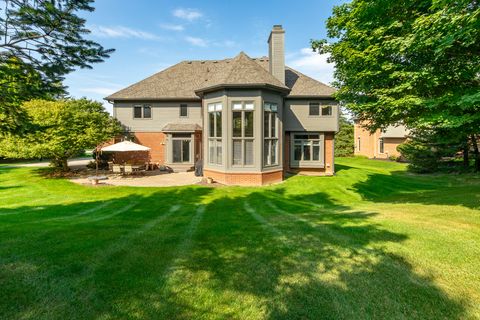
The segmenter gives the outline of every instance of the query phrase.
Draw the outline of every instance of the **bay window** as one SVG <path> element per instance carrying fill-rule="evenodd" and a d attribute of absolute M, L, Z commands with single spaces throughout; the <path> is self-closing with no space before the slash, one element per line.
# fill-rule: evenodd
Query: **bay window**
<path fill-rule="evenodd" d="M 209 163 L 211 164 L 222 165 L 222 103 L 213 103 L 208 105 L 208 141 L 209 159 Z"/>
<path fill-rule="evenodd" d="M 264 149 L 263 147 L 264 164 L 265 166 L 272 165 L 278 165 L 278 121 L 277 119 L 278 105 L 274 103 L 264 103 Z"/>
<path fill-rule="evenodd" d="M 254 102 L 234 102 L 232 105 L 232 151 L 232 164 L 238 166 L 251 166 L 254 162 Z"/>

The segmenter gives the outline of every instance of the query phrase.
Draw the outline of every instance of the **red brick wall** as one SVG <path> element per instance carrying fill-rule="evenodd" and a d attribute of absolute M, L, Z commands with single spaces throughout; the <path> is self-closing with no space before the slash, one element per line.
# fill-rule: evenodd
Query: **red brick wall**
<path fill-rule="evenodd" d="M 135 142 L 140 144 L 151 148 L 149 153 L 150 161 L 155 163 L 164 164 L 166 159 L 166 135 L 162 132 L 137 132 L 133 134 L 135 138 Z"/>
<path fill-rule="evenodd" d="M 355 147 L 355 155 L 359 155 L 366 156 L 369 158 L 387 159 L 390 156 L 398 156 L 402 155 L 397 151 L 397 146 L 406 141 L 406 138 L 384 138 L 384 153 L 380 153 L 379 146 L 379 140 L 381 137 L 381 130 L 379 129 L 372 134 L 360 125 L 362 124 L 356 123 L 354 127 Z M 360 150 L 358 150 L 358 139 L 360 136 Z"/>
<path fill-rule="evenodd" d="M 281 170 L 279 171 L 259 173 L 227 173 L 208 170 L 204 170 L 204 177 L 211 177 L 215 181 L 223 184 L 230 185 L 258 186 L 283 181 L 283 173 Z"/>
<path fill-rule="evenodd" d="M 324 164 L 325 162 L 325 167 L 324 172 L 328 175 L 332 175 L 334 172 L 334 154 L 333 150 L 334 138 L 334 133 L 325 133 L 324 139 L 325 145 L 324 144 L 325 150 L 325 159 Z"/>

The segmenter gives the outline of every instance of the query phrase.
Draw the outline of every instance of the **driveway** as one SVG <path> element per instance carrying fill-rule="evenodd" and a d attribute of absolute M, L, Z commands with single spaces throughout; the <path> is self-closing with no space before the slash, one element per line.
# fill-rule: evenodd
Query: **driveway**
<path fill-rule="evenodd" d="M 68 164 L 71 169 L 77 169 L 84 168 L 89 162 L 93 160 L 91 157 L 85 157 L 83 158 L 76 158 L 69 160 L 68 159 Z M 42 161 L 29 163 L 14 164 L 11 166 L 20 167 L 48 167 L 50 163 L 47 159 L 46 161 Z"/>

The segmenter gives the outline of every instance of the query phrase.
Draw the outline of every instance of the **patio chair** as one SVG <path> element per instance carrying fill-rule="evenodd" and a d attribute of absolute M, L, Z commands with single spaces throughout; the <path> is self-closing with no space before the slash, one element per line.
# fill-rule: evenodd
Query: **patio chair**
<path fill-rule="evenodd" d="M 131 164 L 126 164 L 124 167 L 124 173 L 127 174 L 133 174 L 133 169 Z"/>
<path fill-rule="evenodd" d="M 112 167 L 113 173 L 116 174 L 120 174 L 122 173 L 121 166 L 117 164 L 113 164 Z"/>

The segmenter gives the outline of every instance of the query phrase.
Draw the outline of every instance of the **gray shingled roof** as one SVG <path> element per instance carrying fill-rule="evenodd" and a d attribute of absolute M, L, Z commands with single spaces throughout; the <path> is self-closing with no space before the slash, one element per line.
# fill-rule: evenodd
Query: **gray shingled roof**
<path fill-rule="evenodd" d="M 290 91 L 288 96 L 295 97 L 331 97 L 336 90 L 291 68 L 286 67 L 286 86 L 268 72 L 268 58 L 264 57 L 255 59 L 249 58 L 243 51 L 233 59 L 200 61 L 184 61 L 151 76 L 113 94 L 104 99 L 111 100 L 160 100 L 183 99 L 199 99 L 198 94 L 203 91 L 222 86 L 266 86 L 281 91 Z"/>
<path fill-rule="evenodd" d="M 198 130 L 202 130 L 201 126 L 197 124 L 181 123 L 167 123 L 162 129 L 163 132 L 194 132 Z"/>

